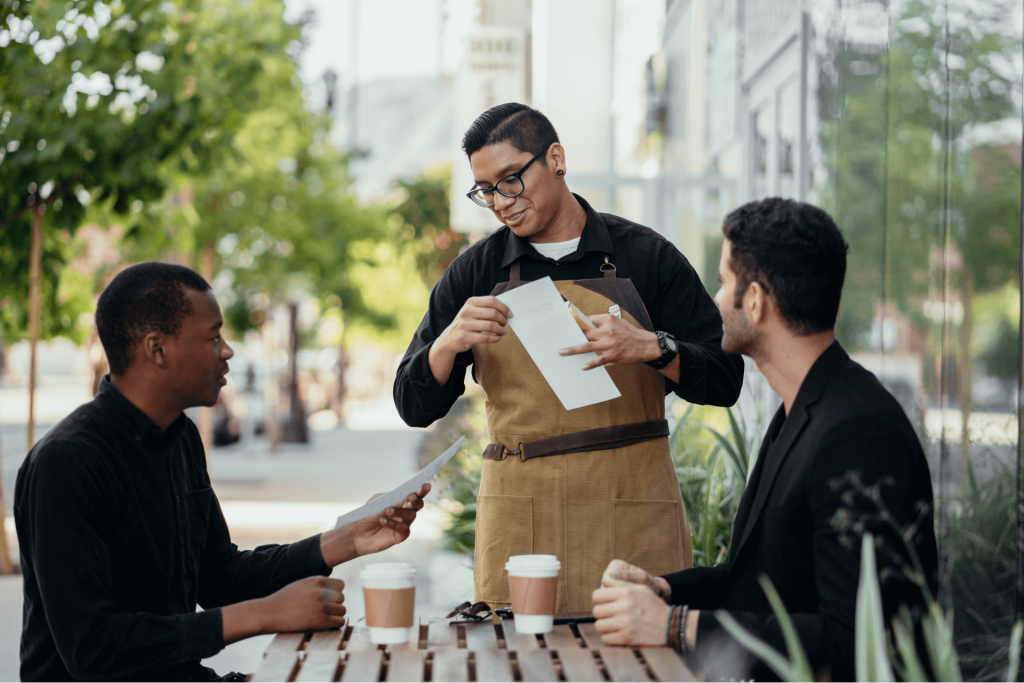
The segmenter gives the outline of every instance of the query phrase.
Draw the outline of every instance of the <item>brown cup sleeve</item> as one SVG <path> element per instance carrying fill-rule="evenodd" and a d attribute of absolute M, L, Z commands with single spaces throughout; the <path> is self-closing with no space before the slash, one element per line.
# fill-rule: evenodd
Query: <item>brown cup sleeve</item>
<path fill-rule="evenodd" d="M 415 587 L 399 589 L 376 589 L 363 587 L 367 625 L 371 627 L 392 628 L 407 628 L 413 626 L 415 601 Z"/>
<path fill-rule="evenodd" d="M 523 577 L 509 575 L 509 583 L 513 613 L 523 615 L 553 615 L 556 607 L 558 580 L 558 576 L 538 578 L 534 577 Z"/>

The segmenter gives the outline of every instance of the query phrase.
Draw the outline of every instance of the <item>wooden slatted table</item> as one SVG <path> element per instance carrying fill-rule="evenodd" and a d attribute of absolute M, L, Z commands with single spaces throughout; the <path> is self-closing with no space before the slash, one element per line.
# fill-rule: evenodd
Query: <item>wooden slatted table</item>
<path fill-rule="evenodd" d="M 640 681 L 692 681 L 696 680 L 677 653 L 665 647 L 636 649 L 604 646 L 593 625 L 588 623 L 556 625 L 554 632 L 542 636 L 517 633 L 512 619 L 471 624 L 449 625 L 445 619 L 422 619 L 410 629 L 409 643 L 395 646 L 376 646 L 369 642 L 367 626 L 350 624 L 339 630 L 305 633 L 281 633 L 273 639 L 251 681 Z"/>

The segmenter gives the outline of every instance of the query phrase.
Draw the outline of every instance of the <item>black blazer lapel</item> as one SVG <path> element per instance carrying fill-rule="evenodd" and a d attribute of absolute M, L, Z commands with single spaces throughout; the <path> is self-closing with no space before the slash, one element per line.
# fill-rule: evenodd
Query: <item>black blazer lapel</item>
<path fill-rule="evenodd" d="M 734 528 L 734 534 L 741 533 L 739 542 L 730 549 L 730 565 L 734 565 L 745 543 L 754 529 L 768 499 L 774 481 L 785 459 L 796 443 L 811 417 L 808 408 L 818 402 L 829 381 L 836 371 L 850 359 L 839 343 L 835 341 L 820 356 L 807 374 L 773 448 L 767 448 L 763 442 L 754 471 L 761 469 L 761 477 L 756 482 L 752 474 L 750 483 L 757 487 L 741 532 L 738 523 Z M 766 434 L 770 434 L 776 421 L 783 416 L 784 411 L 781 406 Z M 739 520 L 750 491 L 746 491 L 737 514 Z"/>
<path fill-rule="evenodd" d="M 734 551 L 729 554 L 732 560 L 738 558 L 743 546 L 753 531 L 767 501 L 773 483 L 786 457 L 809 420 L 809 416 L 804 406 L 800 406 L 798 410 L 793 410 L 786 420 L 773 448 L 768 450 L 764 458 L 764 469 L 760 480 L 756 485 L 756 489 L 748 518 L 744 526 L 739 543 Z"/>
<path fill-rule="evenodd" d="M 774 433 L 779 422 L 785 419 L 784 409 L 780 406 L 770 423 L 765 433 L 765 437 L 760 445 L 753 469 L 748 478 L 746 488 L 741 498 L 734 521 L 732 540 L 730 544 L 730 561 L 735 558 L 739 547 L 739 542 L 743 535 L 748 523 L 754 498 L 758 489 L 758 485 L 762 478 L 770 442 L 769 436 Z"/>

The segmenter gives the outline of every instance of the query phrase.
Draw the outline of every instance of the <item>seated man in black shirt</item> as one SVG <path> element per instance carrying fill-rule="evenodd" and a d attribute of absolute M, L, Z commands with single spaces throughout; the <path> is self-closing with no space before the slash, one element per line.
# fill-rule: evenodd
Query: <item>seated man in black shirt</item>
<path fill-rule="evenodd" d="M 343 582 L 328 577 L 332 567 L 358 556 L 378 552 L 406 539 L 429 484 L 400 507 L 295 543 L 240 551 L 232 542 L 208 474 L 203 446 L 196 426 L 182 411 L 193 406 L 212 406 L 217 401 L 233 352 L 221 335 L 222 314 L 207 281 L 186 267 L 144 262 L 117 275 L 98 300 L 97 328 L 111 367 L 94 400 L 72 412 L 35 445 L 18 473 L 14 508 L 24 576 L 24 603 L 20 674 L 23 680 L 115 679 L 212 680 L 217 674 L 199 663 L 228 644 L 257 634 L 331 628 L 343 625 Z"/>
<path fill-rule="evenodd" d="M 714 613 L 722 609 L 781 653 L 787 651 L 781 629 L 757 579 L 766 575 L 778 591 L 817 673 L 829 672 L 833 680 L 854 680 L 854 618 L 860 568 L 861 535 L 870 531 L 879 542 L 877 560 L 887 621 L 901 605 L 924 607 L 922 590 L 909 579 L 912 546 L 931 595 L 936 594 L 938 561 L 933 525 L 933 496 L 929 470 L 919 439 L 899 404 L 872 374 L 851 359 L 835 339 L 835 325 L 846 267 L 847 245 L 831 217 L 816 207 L 774 197 L 747 204 L 726 216 L 719 273 L 721 287 L 715 298 L 723 317 L 723 350 L 750 356 L 783 402 L 767 430 L 736 515 L 727 563 L 656 577 L 617 559 L 610 564 L 594 596 L 596 627 L 607 645 L 673 645 L 695 655 L 691 662 L 708 676 L 775 678 L 763 665 L 756 664 L 723 632 Z"/>

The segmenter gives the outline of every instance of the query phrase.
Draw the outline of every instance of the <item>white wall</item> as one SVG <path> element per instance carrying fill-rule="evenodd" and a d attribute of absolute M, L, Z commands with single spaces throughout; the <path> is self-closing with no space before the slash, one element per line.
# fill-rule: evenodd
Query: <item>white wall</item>
<path fill-rule="evenodd" d="M 569 181 L 574 173 L 603 173 L 610 170 L 611 146 L 612 47 L 614 7 L 614 0 L 533 0 L 533 106 L 547 115 L 554 125 L 566 150 Z"/>

